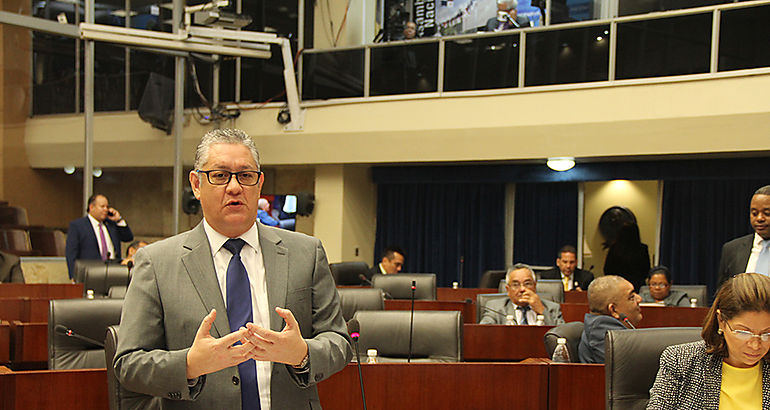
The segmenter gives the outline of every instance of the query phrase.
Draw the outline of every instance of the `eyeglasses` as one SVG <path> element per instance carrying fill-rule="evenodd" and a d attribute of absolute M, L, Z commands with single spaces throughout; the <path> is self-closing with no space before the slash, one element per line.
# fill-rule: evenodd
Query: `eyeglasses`
<path fill-rule="evenodd" d="M 655 284 L 649 284 L 649 286 L 650 288 L 661 289 L 665 288 L 669 286 L 669 284 L 663 284 L 657 283 Z"/>
<path fill-rule="evenodd" d="M 725 322 L 729 329 L 738 340 L 744 341 L 748 341 L 755 337 L 760 339 L 763 342 L 770 342 L 770 333 L 755 334 L 752 332 L 744 330 L 734 330 L 729 323 L 725 319 Z"/>
<path fill-rule="evenodd" d="M 251 170 L 236 172 L 232 172 L 225 170 L 210 170 L 206 171 L 200 170 L 196 170 L 197 173 L 206 174 L 209 183 L 213 185 L 228 185 L 234 174 L 238 183 L 245 186 L 254 186 L 259 182 L 262 172 Z"/>
<path fill-rule="evenodd" d="M 524 287 L 531 288 L 535 286 L 535 282 L 527 280 L 529 281 L 520 282 L 516 281 L 515 281 L 508 284 L 508 286 L 514 288 L 518 288 L 523 285 Z"/>

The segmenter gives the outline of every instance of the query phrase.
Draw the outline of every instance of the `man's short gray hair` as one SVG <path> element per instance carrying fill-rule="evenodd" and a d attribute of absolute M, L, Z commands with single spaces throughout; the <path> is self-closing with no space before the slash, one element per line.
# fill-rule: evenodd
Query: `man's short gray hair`
<path fill-rule="evenodd" d="M 227 128 L 223 129 L 217 129 L 207 132 L 202 138 L 197 148 L 194 165 L 196 169 L 201 169 L 208 161 L 209 150 L 211 145 L 223 143 L 226 144 L 240 144 L 246 146 L 250 151 L 257 166 L 257 170 L 260 170 L 259 154 L 255 144 L 251 137 L 245 132 L 238 129 Z"/>
<path fill-rule="evenodd" d="M 608 307 L 610 303 L 616 303 L 621 283 L 626 279 L 616 275 L 604 275 L 593 280 L 588 287 L 587 291 L 587 295 L 590 311 L 595 314 L 609 315 Z"/>
<path fill-rule="evenodd" d="M 534 272 L 530 266 L 526 264 L 522 263 L 516 263 L 509 269 L 506 275 L 506 284 L 510 283 L 510 277 L 513 271 L 517 270 L 524 269 L 528 270 L 533 280 L 533 281 L 537 282 L 537 278 Z"/>
<path fill-rule="evenodd" d="M 766 185 L 762 187 L 761 187 L 755 191 L 754 195 L 766 195 L 770 196 L 770 185 Z"/>
<path fill-rule="evenodd" d="M 506 7 L 506 10 L 509 10 L 514 9 L 518 7 L 518 3 L 517 0 L 498 0 L 496 4 L 502 5 Z"/>

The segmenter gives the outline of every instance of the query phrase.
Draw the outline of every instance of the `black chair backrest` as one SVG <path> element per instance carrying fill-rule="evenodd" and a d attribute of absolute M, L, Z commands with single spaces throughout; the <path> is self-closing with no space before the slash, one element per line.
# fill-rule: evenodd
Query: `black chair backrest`
<path fill-rule="evenodd" d="M 86 267 L 83 282 L 85 291 L 93 290 L 95 297 L 107 297 L 110 288 L 116 286 L 128 286 L 130 279 L 130 273 L 127 266 L 113 263 L 107 264 L 103 263 L 100 265 Z"/>
<path fill-rule="evenodd" d="M 500 281 L 505 279 L 506 270 L 486 270 L 483 274 L 480 280 L 478 288 L 495 288 L 499 286 Z"/>
<path fill-rule="evenodd" d="M 75 270 L 74 276 L 76 283 L 84 283 L 86 269 L 90 267 L 100 267 L 104 270 L 106 265 L 113 263 L 114 262 L 105 262 L 100 260 L 76 259 L 74 268 Z"/>
<path fill-rule="evenodd" d="M 606 409 L 610 410 L 617 409 L 645 409 L 649 400 L 649 391 L 655 380 L 659 367 L 660 356 L 665 348 L 669 346 L 701 340 L 701 327 L 669 327 L 628 330 L 609 330 L 605 336 L 605 365 Z"/>
<path fill-rule="evenodd" d="M 547 354 L 549 358 L 552 357 L 554 351 L 557 345 L 557 338 L 565 338 L 567 341 L 567 346 L 570 362 L 575 363 L 580 362 L 578 355 L 578 347 L 584 326 L 583 322 L 576 321 L 559 325 L 547 331 L 544 337 L 544 342 Z"/>
<path fill-rule="evenodd" d="M 357 311 L 370 310 L 384 310 L 384 296 L 382 290 L 377 288 L 340 288 L 338 290 L 340 297 L 340 301 L 343 318 L 347 321 L 351 319 Z"/>
<path fill-rule="evenodd" d="M 77 336 L 81 336 L 100 343 L 104 340 L 107 326 L 119 324 L 123 299 L 60 299 L 50 301 L 49 307 L 48 334 L 49 369 L 105 368 L 104 348 L 92 342 L 63 334 L 63 330 L 70 330 Z"/>
<path fill-rule="evenodd" d="M 110 298 L 114 298 L 121 299 L 125 298 L 125 295 L 127 291 L 127 286 L 113 286 L 109 288 L 109 289 L 107 297 Z"/>
<path fill-rule="evenodd" d="M 697 298 L 697 307 L 706 307 L 708 302 L 707 289 L 707 285 L 681 285 L 673 284 L 671 286 L 671 290 L 678 290 L 683 292 L 687 294 L 689 298 Z M 649 293 L 649 286 L 645 285 L 640 288 L 640 293 L 646 289 Z"/>
<path fill-rule="evenodd" d="M 508 297 L 507 293 L 493 293 L 489 294 L 476 294 L 476 323 L 479 323 L 485 312 L 484 308 L 491 300 L 500 299 L 507 299 Z"/>
<path fill-rule="evenodd" d="M 373 275 L 372 282 L 372 287 L 382 289 L 394 299 L 411 299 L 412 295 L 411 287 L 412 281 L 416 281 L 415 299 L 420 300 L 436 300 L 436 275 L 432 273 L 400 273 L 387 275 L 377 274 Z"/>
<path fill-rule="evenodd" d="M 463 323 L 461 311 L 415 311 L 414 316 L 412 348 L 412 361 L 423 362 L 453 362 L 462 361 L 462 329 Z M 379 361 L 406 361 L 409 350 L 410 311 L 384 311 L 359 311 L 353 316 L 360 324 L 360 338 L 358 343 L 363 361 L 368 349 L 377 349 Z"/>
<path fill-rule="evenodd" d="M 330 264 L 330 269 L 336 285 L 359 285 L 365 282 L 361 279 L 360 275 L 363 275 L 368 278 L 369 268 L 365 262 L 356 261 L 354 262 L 343 262 Z"/>

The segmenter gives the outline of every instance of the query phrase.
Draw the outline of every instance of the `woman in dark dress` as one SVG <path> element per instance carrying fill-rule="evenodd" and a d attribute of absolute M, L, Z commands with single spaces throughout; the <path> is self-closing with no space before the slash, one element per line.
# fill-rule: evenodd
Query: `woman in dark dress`
<path fill-rule="evenodd" d="M 623 277 L 633 284 L 634 288 L 638 291 L 644 284 L 646 276 L 650 268 L 650 259 L 647 245 L 641 243 L 639 229 L 637 223 L 631 223 L 623 226 L 618 233 L 617 239 L 610 247 L 605 261 L 604 270 L 604 275 L 617 275 Z"/>

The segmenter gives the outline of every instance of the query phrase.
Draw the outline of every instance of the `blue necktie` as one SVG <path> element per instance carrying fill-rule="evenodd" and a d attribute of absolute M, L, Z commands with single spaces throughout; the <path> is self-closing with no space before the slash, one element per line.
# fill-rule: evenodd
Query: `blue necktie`
<path fill-rule="evenodd" d="M 523 325 L 528 325 L 527 313 L 530 309 L 530 306 L 524 306 L 522 307 L 516 307 L 521 311 L 522 315 L 522 320 L 520 324 Z"/>
<path fill-rule="evenodd" d="M 241 261 L 240 252 L 245 244 L 243 239 L 228 239 L 223 247 L 233 254 L 227 268 L 226 280 L 227 294 L 227 311 L 231 332 L 236 331 L 247 323 L 253 321 L 251 292 L 249 279 L 245 267 Z M 260 409 L 259 395 L 257 382 L 255 362 L 250 359 L 238 365 L 240 376 L 242 403 L 242 409 Z"/>
<path fill-rule="evenodd" d="M 761 244 L 762 248 L 760 252 L 757 260 L 757 264 L 755 270 L 756 273 L 761 273 L 766 275 L 770 275 L 770 239 L 764 239 Z"/>

